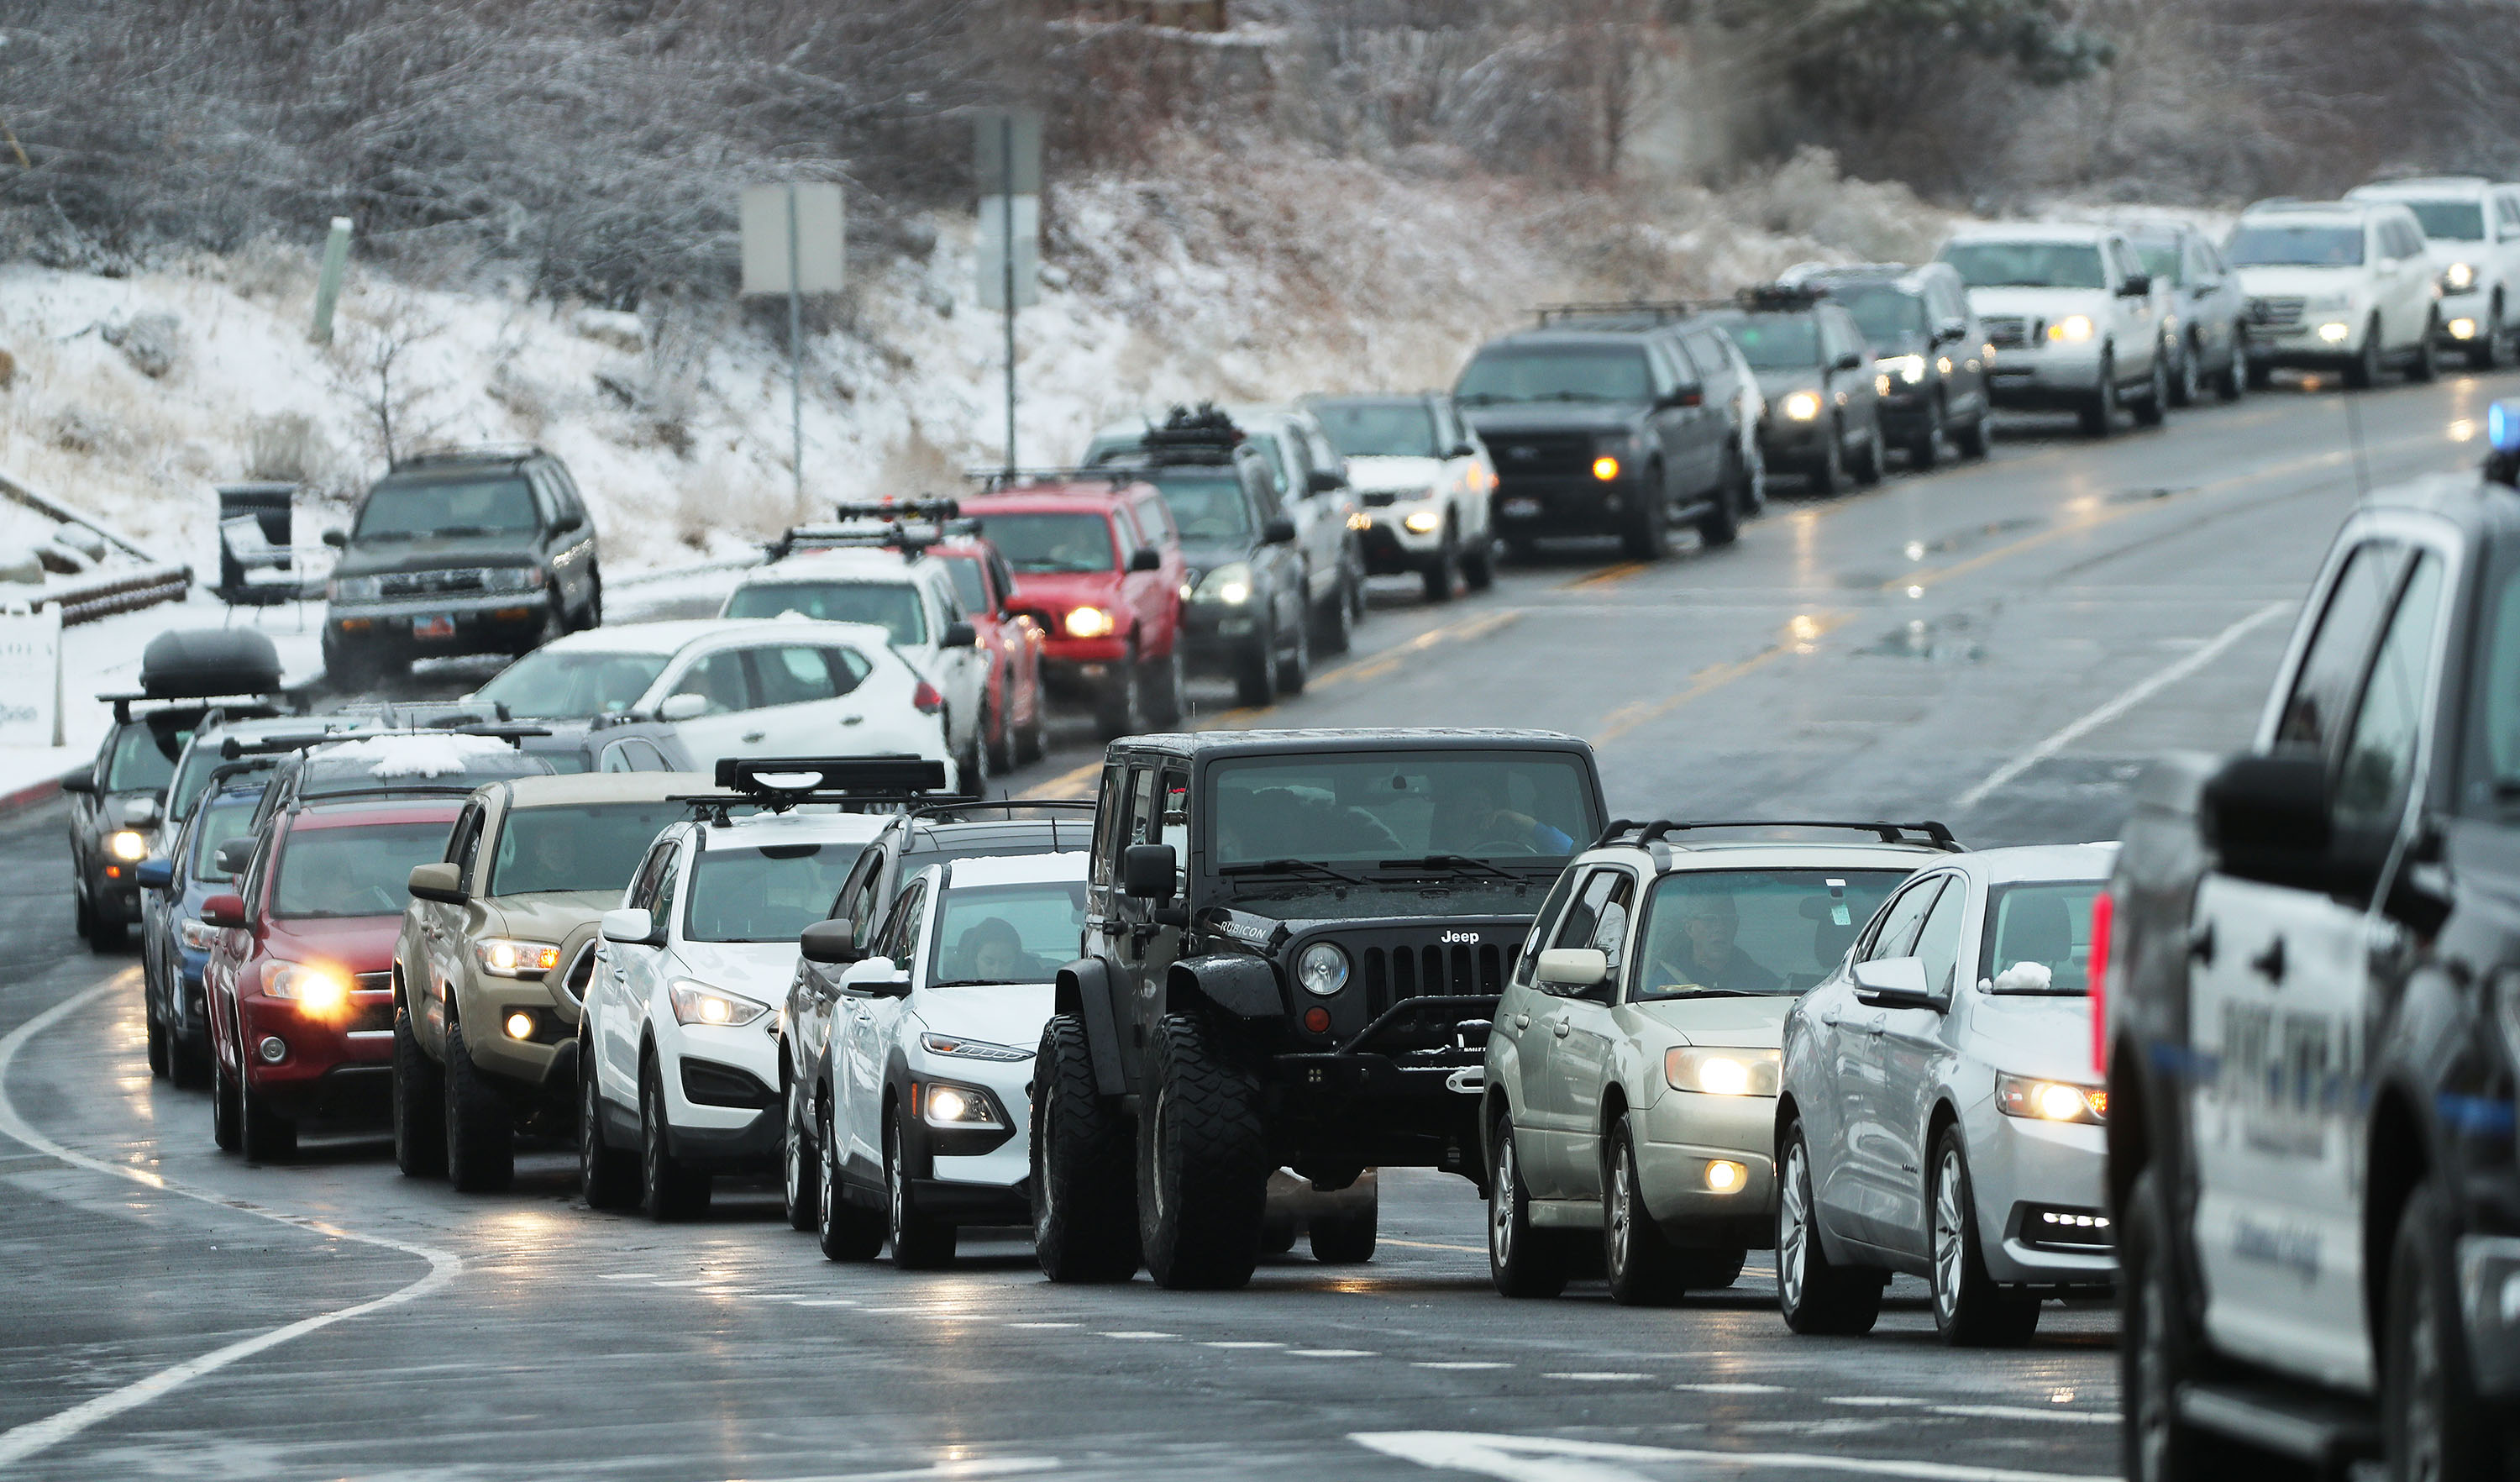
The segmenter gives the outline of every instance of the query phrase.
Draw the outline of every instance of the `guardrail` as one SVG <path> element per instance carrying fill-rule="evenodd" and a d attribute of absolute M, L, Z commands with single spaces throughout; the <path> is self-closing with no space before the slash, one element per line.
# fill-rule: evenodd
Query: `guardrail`
<path fill-rule="evenodd" d="M 23 595 L 31 603 L 60 603 L 64 625 L 72 625 L 171 601 L 181 601 L 194 581 L 190 566 L 164 561 L 122 533 L 100 520 L 0 473 L 0 498 L 34 511 L 57 523 L 73 524 L 93 531 L 114 549 L 140 563 L 136 566 L 88 575 Z"/>

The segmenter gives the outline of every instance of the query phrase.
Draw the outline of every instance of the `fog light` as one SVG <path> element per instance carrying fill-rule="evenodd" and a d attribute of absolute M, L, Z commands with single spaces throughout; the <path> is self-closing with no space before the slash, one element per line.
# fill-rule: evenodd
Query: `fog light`
<path fill-rule="evenodd" d="M 1373 517 L 1361 510 L 1348 515 L 1346 523 L 1350 530 L 1362 532 L 1372 529 L 1373 525 Z"/>
<path fill-rule="evenodd" d="M 284 1041 L 276 1036 L 266 1036 L 258 1043 L 257 1052 L 261 1059 L 268 1063 L 278 1063 L 287 1055 L 287 1047 Z"/>
<path fill-rule="evenodd" d="M 2447 327 L 2451 336 L 2458 339 L 2468 339 L 2474 337 L 2477 332 L 2476 320 L 2468 318 L 2452 319 Z"/>
<path fill-rule="evenodd" d="M 1326 1008 L 1316 1006 L 1307 1010 L 1302 1016 L 1302 1024 L 1305 1030 L 1311 1033 L 1320 1034 L 1328 1032 L 1331 1023 L 1331 1015 Z"/>
<path fill-rule="evenodd" d="M 519 1011 L 509 1014 L 505 1022 L 506 1031 L 513 1038 L 518 1040 L 530 1040 L 534 1034 L 535 1022 L 532 1016 L 526 1012 Z"/>
<path fill-rule="evenodd" d="M 2349 338 L 2352 333 L 2350 327 L 2341 323 L 2328 323 L 2320 326 L 2318 332 L 2318 337 L 2324 342 L 2332 344 L 2340 344 Z"/>
<path fill-rule="evenodd" d="M 1617 479 L 1621 471 L 1621 465 L 1615 457 L 1605 455 L 1595 459 L 1590 470 L 1597 480 L 1607 482 Z"/>
<path fill-rule="evenodd" d="M 1706 1165 L 1704 1180 L 1706 1188 L 1712 1192 L 1727 1193 L 1736 1191 L 1745 1185 L 1747 1170 L 1743 1164 L 1728 1160 L 1713 1160 Z"/>

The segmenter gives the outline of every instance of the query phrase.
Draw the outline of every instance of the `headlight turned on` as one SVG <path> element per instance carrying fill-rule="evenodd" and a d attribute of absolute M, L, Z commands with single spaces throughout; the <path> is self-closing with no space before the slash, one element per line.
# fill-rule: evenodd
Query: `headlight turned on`
<path fill-rule="evenodd" d="M 1925 376 L 1926 362 L 1922 355 L 1907 354 L 1876 360 L 1876 371 L 1910 384 L 1919 383 Z"/>
<path fill-rule="evenodd" d="M 927 1052 L 938 1055 L 1003 1062 L 1013 1062 L 1031 1058 L 1035 1052 L 1027 1049 L 933 1033 L 922 1033 L 921 1046 Z"/>
<path fill-rule="evenodd" d="M 1003 1128 L 1005 1124 L 987 1093 L 978 1089 L 938 1082 L 916 1084 L 921 1118 L 930 1127 L 951 1130 Z"/>
<path fill-rule="evenodd" d="M 1675 1090 L 1708 1095 L 1775 1097 L 1778 1092 L 1780 1053 L 1778 1049 L 1752 1049 L 1714 1047 L 1675 1047 L 1666 1053 L 1666 1081 Z"/>
<path fill-rule="evenodd" d="M 1820 396 L 1810 390 L 1791 392 L 1781 400 L 1781 410 L 1787 419 L 1799 422 L 1813 421 L 1820 414 L 1822 403 Z"/>
<path fill-rule="evenodd" d="M 1418 510 L 1411 513 L 1404 517 L 1403 524 L 1411 533 L 1421 534 L 1433 533 L 1441 527 L 1444 517 L 1441 512 L 1430 510 Z"/>
<path fill-rule="evenodd" d="M 705 984 L 687 979 L 674 979 L 669 984 L 669 996 L 678 1024 L 716 1027 L 741 1027 L 760 1019 L 770 1011 L 768 1006 L 741 996 L 723 992 Z"/>
<path fill-rule="evenodd" d="M 1073 608 L 1065 615 L 1062 624 L 1068 636 L 1080 639 L 1090 639 L 1107 636 L 1114 630 L 1114 622 L 1110 613 L 1099 607 L 1087 606 Z"/>
<path fill-rule="evenodd" d="M 2094 332 L 2093 322 L 2089 316 L 2077 314 L 2068 316 L 2050 325 L 2048 330 L 2048 337 L 2052 340 L 2077 342 L 2090 339 Z"/>
<path fill-rule="evenodd" d="M 2105 1121 L 2107 1097 L 2105 1089 L 2001 1073 L 1997 1078 L 1997 1108 L 2005 1115 L 2040 1120 L 2095 1124 Z"/>
<path fill-rule="evenodd" d="M 559 947 L 553 944 L 502 938 L 487 938 L 475 944 L 475 957 L 483 970 L 497 976 L 517 978 L 535 977 L 559 967 Z"/>
<path fill-rule="evenodd" d="M 275 962 L 266 969 L 262 989 L 263 997 L 294 1002 L 302 1011 L 317 1016 L 329 1016 L 339 1011 L 348 1002 L 350 987 L 346 979 L 333 969 L 301 964 Z"/>
<path fill-rule="evenodd" d="M 145 835 L 133 830 L 121 830 L 110 834 L 107 849 L 115 859 L 126 862 L 137 862 L 148 856 L 149 842 Z"/>

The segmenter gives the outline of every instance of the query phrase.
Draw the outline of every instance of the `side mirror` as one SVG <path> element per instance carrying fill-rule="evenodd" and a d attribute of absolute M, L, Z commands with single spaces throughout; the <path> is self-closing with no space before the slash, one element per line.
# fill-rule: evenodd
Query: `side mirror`
<path fill-rule="evenodd" d="M 140 862 L 134 869 L 134 879 L 142 889 L 169 889 L 173 882 L 173 869 L 171 861 L 162 857 L 153 857 Z"/>
<path fill-rule="evenodd" d="M 671 723 L 677 723 L 696 719 L 707 712 L 710 702 L 703 696 L 694 692 L 682 692 L 668 696 L 658 707 L 657 714 L 660 720 Z"/>
<path fill-rule="evenodd" d="M 856 940 L 855 922 L 849 919 L 833 919 L 808 925 L 798 935 L 800 955 L 807 962 L 828 965 L 852 965 L 865 960 L 866 953 Z"/>
<path fill-rule="evenodd" d="M 843 972 L 838 986 L 844 991 L 852 991 L 878 998 L 906 998 L 910 991 L 910 980 L 903 968 L 887 957 L 867 957 Z"/>
<path fill-rule="evenodd" d="M 1132 556 L 1128 565 L 1129 572 L 1159 572 L 1162 567 L 1161 554 L 1154 548 L 1148 546 L 1139 548 Z"/>
<path fill-rule="evenodd" d="M 1263 543 L 1271 545 L 1292 544 L 1297 538 L 1297 530 L 1291 519 L 1282 516 L 1270 519 L 1263 526 L 1262 535 Z"/>
<path fill-rule="evenodd" d="M 468 897 L 462 886 L 460 866 L 450 862 L 434 862 L 414 867 L 408 875 L 407 885 L 410 894 L 418 899 L 453 905 L 465 904 Z"/>
<path fill-rule="evenodd" d="M 1875 960 L 1855 964 L 1853 970 L 1854 983 L 1864 1000 L 1876 1006 L 1897 1007 L 1941 1007 L 1941 999 L 1928 991 L 1922 959 L 1913 957 Z"/>
<path fill-rule="evenodd" d="M 200 917 L 205 924 L 219 928 L 238 928 L 247 925 L 247 908 L 242 898 L 233 892 L 209 896 L 203 901 Z"/>
<path fill-rule="evenodd" d="M 1335 492 L 1348 487 L 1348 479 L 1337 471 L 1326 469 L 1315 469 L 1310 472 L 1307 481 L 1307 493 L 1319 494 Z"/>
<path fill-rule="evenodd" d="M 1866 362 L 1861 352 L 1851 351 L 1842 354 L 1833 362 L 1832 369 L 1839 371 L 1860 370 L 1865 368 Z"/>
<path fill-rule="evenodd" d="M 1954 318 L 1941 321 L 1935 328 L 1933 342 L 1937 344 L 1958 341 L 1966 337 L 1967 330 L 1966 322 L 1961 319 Z"/>
<path fill-rule="evenodd" d="M 2137 297 L 2148 296 L 2152 287 L 2152 277 L 2148 274 L 2139 273 L 2128 276 L 2119 292 L 2122 296 Z"/>
<path fill-rule="evenodd" d="M 1446 456 L 1451 459 L 1467 458 L 1475 458 L 1479 456 L 1479 448 L 1474 444 L 1466 441 L 1455 445 Z"/>
<path fill-rule="evenodd" d="M 2199 822 L 2204 843 L 2217 857 L 2224 874 L 2262 883 L 2324 889 L 2331 862 L 2332 817 L 2324 760 L 2314 752 L 2233 756 L 2205 785 L 2199 800 Z"/>
<path fill-rule="evenodd" d="M 61 779 L 60 787 L 65 793 L 92 794 L 99 791 L 92 767 L 80 769 Z"/>
<path fill-rule="evenodd" d="M 153 828 L 160 822 L 162 810 L 159 800 L 154 796 L 129 799 L 122 807 L 122 822 L 127 827 L 137 829 Z"/>
<path fill-rule="evenodd" d="M 1609 970 L 1606 954 L 1598 949 L 1583 948 L 1554 948 L 1544 950 L 1540 955 L 1535 973 L 1536 979 L 1542 984 L 1556 988 L 1583 989 L 1598 986 L 1608 978 Z"/>
<path fill-rule="evenodd" d="M 1669 408 L 1684 408 L 1696 407 L 1703 404 L 1703 392 L 1701 387 L 1694 385 L 1687 385 L 1676 388 L 1661 398 L 1660 405 Z"/>
<path fill-rule="evenodd" d="M 219 874 L 232 876 L 242 875 L 250 865 L 254 844 L 252 837 L 241 837 L 226 840 L 220 844 L 213 857 L 214 870 Z"/>
<path fill-rule="evenodd" d="M 321 540 L 326 546 L 338 549 L 345 549 L 348 541 L 346 532 L 338 529 L 328 529 L 322 533 Z"/>
<path fill-rule="evenodd" d="M 621 908 L 604 912 L 600 921 L 600 930 L 606 941 L 619 944 L 647 946 L 658 944 L 658 935 L 652 911 L 640 908 Z M 419 893 L 415 879 L 414 894 Z"/>
<path fill-rule="evenodd" d="M 940 639 L 940 649 L 967 649 L 974 647 L 977 641 L 976 630 L 968 621 L 956 621 L 947 625 Z"/>
<path fill-rule="evenodd" d="M 1122 865 L 1123 893 L 1129 897 L 1159 902 L 1169 902 L 1174 897 L 1177 866 L 1175 851 L 1171 844 L 1132 844 L 1124 850 Z"/>

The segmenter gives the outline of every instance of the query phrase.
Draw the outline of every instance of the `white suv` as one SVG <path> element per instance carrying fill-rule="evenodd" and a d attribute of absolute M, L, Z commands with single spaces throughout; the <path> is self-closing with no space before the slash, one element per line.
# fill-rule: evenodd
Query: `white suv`
<path fill-rule="evenodd" d="M 2274 367 L 2341 371 L 2348 387 L 2366 388 L 2376 382 L 2385 364 L 2403 365 L 2410 381 L 2431 381 L 2436 374 L 2435 349 L 2440 323 L 2438 288 L 2417 218 L 2405 205 L 2372 202 L 2268 202 L 2243 212 L 2225 247 L 2247 297 L 2253 381 L 2261 385 Z"/>
<path fill-rule="evenodd" d="M 2513 337 L 2520 332 L 2520 186 L 2498 184 L 2476 177 L 2433 177 L 2375 182 L 2347 193 L 2347 201 L 2401 203 L 2412 211 L 2424 236 L 2440 292 L 2439 319 L 2444 346 L 2463 353 L 2472 369 L 2490 371 L 2504 363 L 2514 348 Z"/>
<path fill-rule="evenodd" d="M 2131 406 L 2139 425 L 2159 426 L 2166 415 L 2169 394 L 2164 299 L 2124 233 L 2108 226 L 2055 223 L 2012 223 L 1964 229 L 1944 245 L 1937 257 L 1958 271 L 1995 353 L 1988 394 L 1997 406 L 2076 410 L 2087 435 L 2109 436 L 2121 401 Z"/>
<path fill-rule="evenodd" d="M 584 1197 L 597 1209 L 639 1203 L 653 1219 L 683 1218 L 706 1206 L 715 1174 L 767 1174 L 780 1164 L 784 1120 L 776 1011 L 796 966 L 798 933 L 826 917 L 848 874 L 885 820 L 857 813 L 785 812 L 718 822 L 704 816 L 668 825 L 653 841 L 616 910 L 606 914 L 582 1010 L 580 1151 Z"/>

